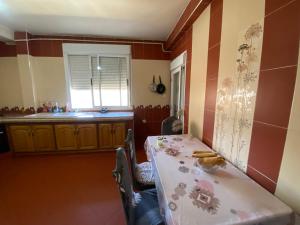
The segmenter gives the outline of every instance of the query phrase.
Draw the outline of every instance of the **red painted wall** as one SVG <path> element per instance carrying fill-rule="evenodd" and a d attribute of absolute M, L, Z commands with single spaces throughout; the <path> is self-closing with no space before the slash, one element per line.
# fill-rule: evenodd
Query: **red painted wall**
<path fill-rule="evenodd" d="M 251 142 L 248 164 L 247 174 L 271 192 L 275 191 L 283 153 L 289 120 L 297 69 L 297 63 L 299 52 L 300 22 L 300 0 L 285 0 L 281 1 L 273 0 L 266 0 L 265 4 L 264 34 L 261 63 L 260 73 Z M 212 0 L 211 5 L 208 58 L 206 87 L 205 106 L 203 132 L 203 140 L 207 145 L 211 146 L 213 141 L 216 99 L 219 64 L 220 47 L 222 24 L 222 0 Z M 171 60 L 185 50 L 192 56 L 191 39 L 190 34 L 187 32 L 185 20 L 189 17 L 193 17 L 191 8 L 188 7 L 175 27 L 168 40 L 166 46 L 172 46 Z M 190 77 L 190 64 L 187 68 L 187 76 Z M 195 7 L 198 1 L 192 1 L 189 3 Z M 189 87 L 186 92 L 189 93 Z M 179 27 L 183 27 L 181 31 Z"/>
<path fill-rule="evenodd" d="M 283 1 L 266 0 L 264 24 L 264 32 L 260 71 L 255 110 L 250 150 L 249 155 L 247 173 L 255 180 L 274 194 L 275 191 L 280 169 L 285 143 L 293 97 L 297 70 L 300 32 L 300 1 L 287 0 Z"/>
<path fill-rule="evenodd" d="M 16 45 L 7 45 L 6 43 L 2 42 L 0 42 L 0 57 L 11 57 L 16 56 Z"/>
<path fill-rule="evenodd" d="M 203 142 L 207 144 L 208 146 L 212 147 L 213 139 L 214 128 L 215 112 L 217 91 L 218 77 L 219 67 L 220 45 L 221 40 L 222 18 L 223 4 L 223 0 L 213 0 L 211 4 L 210 19 L 209 35 L 208 54 L 207 68 L 206 87 L 205 101 L 204 110 L 203 137 Z"/>
<path fill-rule="evenodd" d="M 35 35 L 27 34 L 27 40 L 25 32 L 16 32 L 15 37 L 17 49 L 17 54 L 26 54 L 28 53 L 33 56 L 58 57 L 63 57 L 62 44 L 65 43 L 81 43 L 114 44 L 127 44 L 131 45 L 132 51 L 132 59 L 142 59 L 165 60 L 170 60 L 170 52 L 164 50 L 164 46 L 165 42 L 159 41 L 143 41 L 139 40 L 117 39 L 96 37 L 62 36 Z"/>

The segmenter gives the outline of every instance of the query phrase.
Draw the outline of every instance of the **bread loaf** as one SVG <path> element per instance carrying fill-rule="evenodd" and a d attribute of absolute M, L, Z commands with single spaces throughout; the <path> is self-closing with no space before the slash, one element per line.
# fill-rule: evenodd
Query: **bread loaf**
<path fill-rule="evenodd" d="M 197 158 L 214 157 L 218 155 L 217 154 L 213 152 L 209 152 L 207 153 L 195 153 L 191 156 Z"/>
<path fill-rule="evenodd" d="M 192 152 L 194 153 L 192 154 L 205 153 L 210 153 L 213 151 L 205 150 L 196 150 Z"/>
<path fill-rule="evenodd" d="M 203 158 L 199 158 L 198 161 L 201 165 L 207 166 L 222 165 L 225 161 L 223 157 L 219 156 L 214 156 L 216 157 L 209 157 Z"/>

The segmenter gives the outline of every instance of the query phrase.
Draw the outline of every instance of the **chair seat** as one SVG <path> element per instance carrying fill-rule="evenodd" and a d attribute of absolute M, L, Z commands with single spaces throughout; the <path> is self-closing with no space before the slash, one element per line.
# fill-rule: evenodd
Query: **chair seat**
<path fill-rule="evenodd" d="M 175 116 L 170 116 L 162 121 L 161 130 L 161 135 L 169 135 L 182 134 L 182 121 L 180 120 Z"/>
<path fill-rule="evenodd" d="M 135 225 L 164 225 L 163 220 L 160 214 L 156 189 L 154 188 L 155 189 L 150 189 L 140 192 L 141 197 L 141 201 L 139 202 L 135 208 Z"/>
<path fill-rule="evenodd" d="M 152 172 L 152 166 L 151 162 L 147 162 L 149 161 L 137 164 L 137 166 L 138 166 L 140 170 L 151 170 Z"/>
<path fill-rule="evenodd" d="M 154 174 L 152 168 L 151 162 L 142 162 L 144 163 L 137 164 L 136 169 L 136 177 L 137 181 L 143 185 L 154 185 L 155 183 Z"/>

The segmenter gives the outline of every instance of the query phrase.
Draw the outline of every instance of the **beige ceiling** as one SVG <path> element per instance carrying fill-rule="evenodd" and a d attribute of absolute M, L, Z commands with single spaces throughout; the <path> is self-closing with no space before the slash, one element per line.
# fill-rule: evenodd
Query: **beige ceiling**
<path fill-rule="evenodd" d="M 12 29 L 21 31 L 25 30 L 35 34 L 64 34 L 99 35 L 129 38 L 155 40 L 166 40 L 169 34 L 175 25 L 184 9 L 190 0 L 0 0 L 0 24 L 8 27 Z"/>

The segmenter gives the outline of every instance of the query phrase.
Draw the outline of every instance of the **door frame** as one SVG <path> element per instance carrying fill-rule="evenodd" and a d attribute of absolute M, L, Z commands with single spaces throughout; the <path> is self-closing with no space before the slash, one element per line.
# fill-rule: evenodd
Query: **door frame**
<path fill-rule="evenodd" d="M 173 88 L 174 74 L 178 73 L 179 71 L 179 77 L 183 76 L 183 79 L 179 79 L 179 87 L 181 87 L 181 82 L 183 82 L 183 88 L 179 90 L 179 94 L 182 98 L 181 105 L 179 101 L 178 103 L 178 107 L 180 104 L 180 108 L 182 108 L 182 114 L 181 118 L 183 126 L 184 126 L 184 114 L 185 96 L 186 76 L 186 61 L 187 51 L 185 51 L 178 56 L 170 63 L 171 79 L 171 94 L 170 115 L 173 116 L 173 95 L 174 91 Z M 180 92 L 182 91 L 183 93 Z"/>

